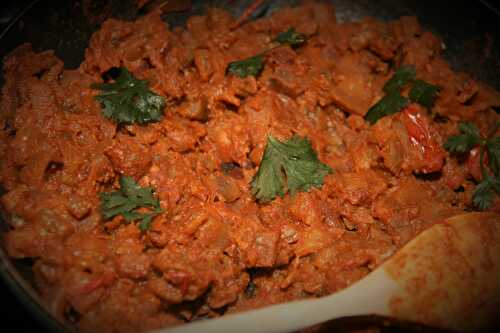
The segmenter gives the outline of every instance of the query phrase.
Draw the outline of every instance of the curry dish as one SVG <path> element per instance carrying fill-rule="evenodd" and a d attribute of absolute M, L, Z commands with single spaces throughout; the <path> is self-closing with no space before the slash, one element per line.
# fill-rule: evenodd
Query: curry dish
<path fill-rule="evenodd" d="M 240 21 L 221 9 L 210 8 L 205 16 L 191 16 L 185 28 L 169 28 L 156 10 L 132 22 L 108 19 L 91 39 L 80 68 L 68 70 L 52 51 L 35 53 L 28 44 L 20 46 L 4 60 L 5 83 L 1 95 L 0 134 L 0 180 L 5 192 L 1 199 L 10 227 L 2 242 L 13 259 L 31 258 L 37 289 L 52 313 L 84 332 L 138 332 L 253 309 L 272 304 L 331 294 L 361 279 L 424 229 L 462 212 L 474 210 L 500 211 L 500 139 L 499 92 L 464 73 L 455 73 L 441 55 L 446 45 L 436 36 L 423 30 L 415 17 L 405 17 L 386 23 L 368 17 L 358 22 L 337 23 L 333 6 L 310 2 L 297 7 L 283 8 L 261 19 Z"/>

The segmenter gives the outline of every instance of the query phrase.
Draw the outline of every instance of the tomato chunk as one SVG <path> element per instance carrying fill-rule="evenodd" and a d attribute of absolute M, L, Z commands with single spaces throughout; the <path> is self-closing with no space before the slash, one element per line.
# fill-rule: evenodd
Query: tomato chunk
<path fill-rule="evenodd" d="M 106 272 L 84 285 L 78 290 L 77 294 L 81 295 L 88 294 L 92 292 L 102 286 L 106 286 L 109 285 L 115 280 L 116 276 L 113 272 Z"/>
<path fill-rule="evenodd" d="M 443 168 L 444 163 L 445 153 L 443 149 L 436 138 L 438 135 L 436 130 L 431 126 L 429 118 L 423 114 L 418 106 L 412 104 L 402 111 L 401 119 L 407 131 L 413 145 L 421 154 L 424 166 L 421 172 L 428 173 L 439 171 Z"/>

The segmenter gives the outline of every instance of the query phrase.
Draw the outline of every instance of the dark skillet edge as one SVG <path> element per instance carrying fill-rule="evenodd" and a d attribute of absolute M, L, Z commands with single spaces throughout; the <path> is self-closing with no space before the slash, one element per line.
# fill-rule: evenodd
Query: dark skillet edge
<path fill-rule="evenodd" d="M 0 277 L 21 302 L 38 323 L 51 332 L 69 333 L 74 332 L 72 328 L 56 319 L 46 308 L 38 294 L 25 276 L 20 273 L 15 261 L 10 259 L 0 243 Z M 376 316 L 357 316 L 343 318 L 321 324 L 321 329 L 313 331 L 317 333 L 322 332 L 346 332 L 345 328 L 352 328 L 360 325 L 365 328 L 370 326 L 380 328 L 384 332 L 451 332 L 413 323 Z M 56 54 L 63 59 L 73 56 L 84 50 L 85 45 L 81 44 L 99 25 L 93 25 L 79 32 L 83 34 L 70 45 L 58 45 L 60 49 L 56 49 Z M 0 33 L 0 42 L 4 40 L 11 30 L 17 29 L 16 25 L 40 6 L 40 0 L 31 0 L 25 7 L 16 13 L 11 20 Z M 491 1 L 477 0 L 476 4 L 480 7 L 475 14 L 487 12 L 489 23 L 485 25 L 490 29 L 495 27 L 491 18 L 496 17 L 500 22 L 500 8 Z M 171 17 L 166 17 L 166 21 L 175 26 L 194 13 L 182 13 Z M 427 29 L 441 36 L 446 43 L 448 37 L 432 28 L 426 20 L 421 20 L 422 25 Z M 207 4 L 200 4 L 204 1 L 193 1 L 195 5 L 195 14 L 200 14 Z M 475 69 L 466 66 L 460 70 L 470 71 L 481 80 L 485 78 Z M 0 50 L 0 60 L 12 50 L 12 44 L 8 43 L 7 49 Z M 64 61 L 72 68 L 82 61 L 81 55 L 72 61 Z M 498 77 L 494 82 L 483 80 L 499 89 L 500 83 Z M 118 15 L 122 18 L 130 18 L 135 15 L 129 9 L 125 15 Z M 0 213 L 0 226 L 7 224 L 3 217 Z M 212 0 L 209 4 L 220 4 L 225 1 Z M 383 15 L 377 19 L 387 20 L 392 17 Z M 81 14 L 78 19 L 80 28 L 83 24 Z M 3 86 L 3 76 L 0 72 L 0 87 Z M 243 8 L 232 10 L 233 14 L 241 12 Z M 457 63 L 452 59 L 448 59 L 454 67 Z M 4 231 L 0 229 L 0 242 Z M 277 0 L 278 5 L 285 1 Z M 458 52 L 455 48 L 449 52 Z M 489 73 L 488 78 L 495 74 Z M 386 6 L 388 1 L 382 1 Z M 36 52 L 41 50 L 35 47 Z M 420 19 L 419 14 L 414 14 Z M 495 36 L 500 39 L 500 34 Z M 496 40 L 498 46 L 500 40 Z M 497 68 L 496 73 L 500 74 Z"/>
<path fill-rule="evenodd" d="M 481 3 L 493 12 L 498 16 L 500 17 L 500 7 L 493 2 L 494 1 L 488 0 L 479 0 Z"/>
<path fill-rule="evenodd" d="M 3 247 L 0 250 L 0 276 L 4 282 L 17 298 L 28 312 L 33 315 L 35 320 L 46 329 L 50 332 L 70 333 L 74 332 L 71 328 L 55 319 L 49 312 L 35 290 L 17 270 L 8 257 Z"/>
<path fill-rule="evenodd" d="M 3 245 L 3 237 L 5 233 L 9 228 L 7 221 L 7 217 L 3 209 L 0 204 L 0 278 L 3 283 L 21 304 L 40 326 L 49 332 L 66 333 L 73 333 L 74 331 L 68 326 L 58 320 L 51 314 L 32 284 L 33 283 L 27 274 L 22 274 L 24 273 L 19 264 L 16 266 L 16 260 L 10 259 Z M 5 189 L 0 185 L 0 197 L 5 193 Z"/>
<path fill-rule="evenodd" d="M 435 333 L 455 333 L 454 331 L 433 327 L 426 325 L 403 320 L 376 315 L 364 315 L 360 316 L 350 316 L 324 322 L 311 327 L 315 329 L 311 333 L 348 333 L 352 331 L 364 330 L 373 328 L 378 329 L 382 332 L 395 332 L 418 333 L 422 332 Z"/>
<path fill-rule="evenodd" d="M 365 16 L 371 16 L 384 21 L 395 19 L 404 15 L 416 15 L 422 26 L 442 39 L 447 47 L 443 55 L 455 71 L 466 72 L 500 91 L 500 23 L 499 6 L 490 0 L 458 1 L 446 0 L 435 2 L 430 6 L 418 0 L 380 0 L 375 3 L 365 0 L 319 0 L 330 2 L 336 6 L 337 16 L 340 20 L 358 20 Z M 53 49 L 58 57 L 64 61 L 66 69 L 76 69 L 82 61 L 85 48 L 91 35 L 105 18 L 112 17 L 129 20 L 144 12 L 133 7 L 133 0 L 89 0 L 85 3 L 106 3 L 108 7 L 102 8 L 92 8 L 90 17 L 82 13 L 82 6 L 79 1 L 50 0 L 50 7 L 41 0 L 18 0 L 22 3 L 36 3 L 10 26 L 9 32 L 3 34 L 0 58 L 5 56 L 23 41 L 30 41 L 36 52 Z M 226 9 L 233 15 L 238 17 L 253 0 L 191 0 L 192 10 L 188 12 L 170 13 L 162 17 L 172 27 L 182 25 L 190 15 L 201 15 L 209 5 Z M 268 5 L 262 6 L 252 18 L 268 14 L 281 6 L 296 4 L 299 0 L 274 0 Z M 489 46 L 491 55 L 485 57 L 484 52 Z M 3 78 L 0 73 L 0 87 L 3 83 Z M 35 28 L 44 26 L 43 30 Z"/>
<path fill-rule="evenodd" d="M 23 8 L 19 8 L 13 12 L 12 13 L 12 17 L 9 22 L 6 23 L 5 27 L 2 27 L 2 31 L 0 31 L 0 40 L 2 40 L 12 27 L 15 24 L 22 18 L 24 14 L 32 8 L 39 0 L 32 0 L 25 4 Z"/>

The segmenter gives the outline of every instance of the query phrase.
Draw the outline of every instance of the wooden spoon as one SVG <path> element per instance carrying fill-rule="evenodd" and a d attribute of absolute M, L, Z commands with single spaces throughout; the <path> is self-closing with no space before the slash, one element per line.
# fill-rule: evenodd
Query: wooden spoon
<path fill-rule="evenodd" d="M 293 332 L 329 320 L 348 316 L 367 315 L 371 314 L 394 317 L 442 328 L 460 331 L 487 329 L 498 323 L 500 312 L 500 215 L 489 213 L 469 213 L 453 217 L 424 231 L 378 268 L 356 283 L 345 289 L 323 298 L 299 301 L 276 305 L 260 309 L 156 331 L 165 333 L 232 332 L 244 333 L 259 332 Z"/>

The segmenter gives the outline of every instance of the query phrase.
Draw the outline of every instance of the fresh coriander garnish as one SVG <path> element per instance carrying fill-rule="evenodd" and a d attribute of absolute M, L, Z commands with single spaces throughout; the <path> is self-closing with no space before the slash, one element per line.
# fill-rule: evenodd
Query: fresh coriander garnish
<path fill-rule="evenodd" d="M 437 95 L 439 91 L 438 87 L 434 85 L 428 83 L 422 80 L 415 80 L 413 84 L 412 88 L 409 93 L 409 97 L 411 101 L 419 104 L 427 108 L 431 108 Z"/>
<path fill-rule="evenodd" d="M 401 66 L 385 84 L 383 90 L 388 93 L 395 91 L 400 91 L 406 84 L 411 82 L 415 80 L 416 76 L 416 71 L 414 66 L 410 66 L 406 65 L 407 66 Z"/>
<path fill-rule="evenodd" d="M 252 57 L 242 60 L 229 63 L 227 70 L 228 73 L 244 78 L 250 76 L 256 76 L 262 71 L 263 67 L 263 55 L 257 55 Z"/>
<path fill-rule="evenodd" d="M 264 55 L 269 51 L 276 47 L 275 46 L 265 50 L 259 54 L 242 60 L 230 62 L 226 69 L 226 73 L 227 73 L 243 78 L 250 76 L 257 76 L 262 70 L 264 66 Z M 295 47 L 305 42 L 306 36 L 295 31 L 293 27 L 288 30 L 280 33 L 272 40 L 282 45 L 288 45 Z"/>
<path fill-rule="evenodd" d="M 495 195 L 500 195 L 500 181 L 498 178 L 494 178 L 488 175 L 482 182 L 477 185 L 473 193 L 473 202 L 476 207 L 480 210 L 487 210 L 492 205 Z"/>
<path fill-rule="evenodd" d="M 282 45 L 298 46 L 306 41 L 306 36 L 297 32 L 296 31 L 293 27 L 284 32 L 279 33 L 273 40 L 273 41 L 278 43 Z"/>
<path fill-rule="evenodd" d="M 411 101 L 422 105 L 428 108 L 431 108 L 437 95 L 439 88 L 422 80 L 416 79 L 416 69 L 412 66 L 401 66 L 385 84 L 383 88 L 386 95 L 370 108 L 366 114 L 365 119 L 372 124 L 376 123 L 379 119 L 385 116 L 397 113 L 407 106 Z M 401 95 L 401 90 L 408 85 L 412 85 L 409 95 L 409 99 Z"/>
<path fill-rule="evenodd" d="M 459 124 L 460 135 L 449 137 L 443 147 L 453 153 L 468 153 L 478 145 L 480 148 L 479 160 L 482 176 L 482 180 L 476 187 L 473 193 L 473 204 L 480 210 L 485 210 L 489 208 L 493 202 L 495 195 L 500 195 L 500 137 L 492 137 L 495 133 L 499 124 L 497 124 L 489 136 L 485 138 L 481 136 L 479 129 L 473 123 L 463 122 Z M 485 153 L 487 153 L 489 167 L 493 175 L 491 175 L 484 164 Z"/>
<path fill-rule="evenodd" d="M 409 104 L 408 99 L 404 97 L 397 91 L 392 91 L 385 95 L 378 103 L 371 107 L 365 116 L 365 119 L 372 124 L 376 123 L 379 119 L 388 115 L 394 114 L 398 112 Z"/>
<path fill-rule="evenodd" d="M 138 221 L 140 230 L 145 231 L 149 228 L 153 218 L 157 215 L 162 212 L 158 198 L 155 198 L 153 194 L 154 190 L 150 187 L 140 187 L 132 177 L 122 176 L 119 181 L 120 185 L 120 191 L 100 193 L 101 205 L 101 212 L 104 219 L 108 220 L 120 214 L 128 222 Z M 142 207 L 151 209 L 150 213 L 141 213 L 135 210 Z"/>
<path fill-rule="evenodd" d="M 163 109 L 165 106 L 165 99 L 148 89 L 148 81 L 136 79 L 126 68 L 120 68 L 120 74 L 113 83 L 93 84 L 92 88 L 101 90 L 100 95 L 96 96 L 96 100 L 102 103 L 103 107 L 102 111 L 105 117 L 109 118 L 120 124 L 130 124 L 137 123 L 142 124 L 159 120 L 163 114 Z"/>
<path fill-rule="evenodd" d="M 496 137 L 490 139 L 486 141 L 486 150 L 488 154 L 488 164 L 493 173 L 498 177 L 500 177 L 500 137 Z"/>
<path fill-rule="evenodd" d="M 456 153 L 467 153 L 471 150 L 476 146 L 481 145 L 482 141 L 481 135 L 478 128 L 472 123 L 466 122 L 461 122 L 458 127 L 461 134 L 454 136 L 448 138 L 444 145 L 444 148 L 451 152 Z"/>
<path fill-rule="evenodd" d="M 268 138 L 262 161 L 261 162 L 258 171 L 251 182 L 252 192 L 257 199 L 261 202 L 268 202 L 276 198 L 277 195 L 282 197 L 288 192 L 293 194 L 299 191 L 308 191 L 312 186 L 319 187 L 323 185 L 324 177 L 333 171 L 330 167 L 319 160 L 316 153 L 313 149 L 309 140 L 295 135 L 290 139 L 285 142 L 281 142 L 270 135 Z"/>

